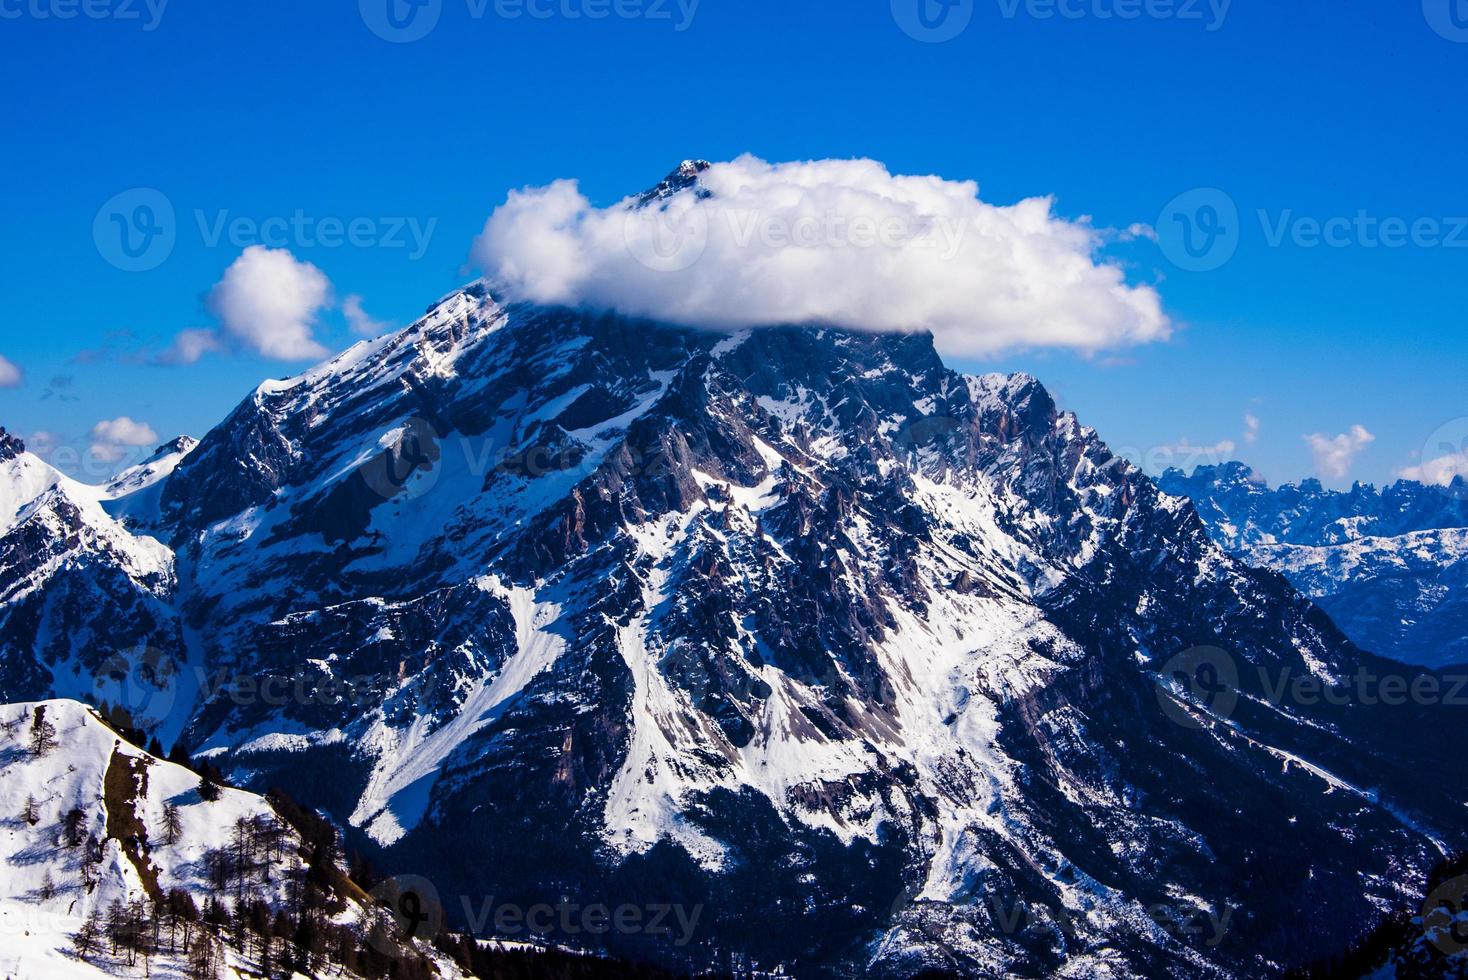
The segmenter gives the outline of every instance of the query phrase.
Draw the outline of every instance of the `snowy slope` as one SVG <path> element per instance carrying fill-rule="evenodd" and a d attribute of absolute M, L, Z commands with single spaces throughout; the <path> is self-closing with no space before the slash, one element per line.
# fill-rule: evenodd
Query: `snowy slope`
<path fill-rule="evenodd" d="M 141 874 L 116 840 L 109 837 L 103 782 L 110 764 L 142 765 L 147 771 L 147 793 L 135 801 L 135 811 L 155 843 L 148 855 L 163 891 L 179 887 L 201 897 L 206 891 L 203 857 L 209 849 L 225 847 L 237 819 L 275 818 L 267 803 L 253 794 L 225 788 L 218 802 L 206 803 L 197 795 L 198 777 L 188 770 L 150 756 L 122 740 L 80 704 L 67 700 L 0 706 L 0 724 L 5 727 L 0 755 L 0 797 L 14 813 L 6 813 L 0 837 L 0 929 L 23 940 L 0 953 L 0 965 L 10 977 L 91 977 L 111 974 L 69 956 L 71 938 L 92 910 L 105 910 L 115 899 L 125 903 L 147 897 Z M 64 818 L 73 807 L 83 812 L 86 833 L 102 842 L 103 856 L 95 888 L 87 889 L 82 878 L 88 846 L 67 847 Z M 58 745 L 42 757 L 32 755 L 26 742 L 36 707 L 55 725 Z M 164 844 L 164 805 L 171 802 L 178 806 L 183 830 L 175 845 Z M 285 875 L 300 862 L 292 854 L 281 870 L 277 891 L 264 897 L 283 904 Z M 18 816 L 26 797 L 35 799 L 39 820 L 33 826 Z M 53 898 L 42 898 L 42 881 L 48 874 L 57 887 Z"/>
<path fill-rule="evenodd" d="M 229 849 L 236 826 L 245 821 L 282 828 L 284 843 L 271 865 L 269 881 L 253 883 L 248 896 L 281 910 L 292 906 L 292 880 L 304 872 L 302 841 L 264 798 L 222 786 L 215 801 L 201 799 L 197 774 L 152 756 L 119 738 L 93 711 L 73 701 L 55 700 L 0 706 L 0 796 L 12 810 L 0 824 L 0 930 L 10 939 L 0 951 L 0 972 L 18 978 L 143 976 L 142 964 L 131 966 L 104 952 L 84 961 L 73 953 L 72 940 L 89 915 L 181 888 L 202 908 L 208 895 L 221 893 L 208 881 L 209 852 Z M 32 751 L 32 723 L 38 708 L 55 731 L 55 745 L 40 756 Z M 125 850 L 119 821 L 139 821 L 148 841 L 140 857 Z M 187 967 L 182 956 L 162 953 L 150 965 L 152 976 L 183 977 Z M 225 946 L 228 977 L 250 975 L 259 966 Z M 341 923 L 363 923 L 379 913 L 349 902 L 335 917 Z M 141 793 L 120 796 L 115 789 L 118 769 L 131 770 Z M 80 843 L 70 843 L 67 814 L 79 810 Z M 171 844 L 166 807 L 177 807 L 177 829 Z M 458 970 L 435 954 L 442 977 L 457 978 Z M 114 770 L 112 792 L 108 790 L 109 769 Z"/>

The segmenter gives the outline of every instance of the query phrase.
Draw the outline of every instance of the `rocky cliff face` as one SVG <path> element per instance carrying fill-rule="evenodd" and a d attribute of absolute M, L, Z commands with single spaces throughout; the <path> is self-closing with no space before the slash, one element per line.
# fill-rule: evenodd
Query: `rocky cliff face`
<path fill-rule="evenodd" d="M 449 295 L 404 332 L 360 345 L 299 378 L 263 385 L 157 483 L 152 519 L 108 528 L 158 545 L 162 574 L 105 561 L 77 520 L 48 529 L 44 541 L 76 543 L 52 562 L 82 582 L 111 581 L 110 626 L 165 651 L 166 669 L 116 665 L 139 715 L 259 786 L 275 783 L 346 820 L 386 866 L 426 870 L 451 910 L 573 899 L 700 911 L 689 942 L 624 930 L 589 941 L 671 963 L 749 961 L 815 974 L 906 976 L 929 967 L 982 976 L 1257 976 L 1334 949 L 1408 888 L 1402 868 L 1424 869 L 1464 838 L 1464 761 L 1439 734 L 1463 709 L 1365 698 L 1304 699 L 1292 684 L 1404 670 L 1361 651 L 1281 577 L 1229 557 L 1186 501 L 1162 493 L 1025 375 L 966 377 L 946 369 L 927 337 L 791 327 L 722 335 L 580 311 L 499 305 L 481 285 Z M 4 629 L 6 685 L 61 686 L 72 663 L 92 663 L 73 632 Z M 25 557 L 45 550 L 20 523 L 5 535 L 0 597 L 33 578 Z"/>

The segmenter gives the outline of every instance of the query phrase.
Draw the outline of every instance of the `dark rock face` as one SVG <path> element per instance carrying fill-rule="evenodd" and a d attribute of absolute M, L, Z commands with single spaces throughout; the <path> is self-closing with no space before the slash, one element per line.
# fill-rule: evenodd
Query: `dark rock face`
<path fill-rule="evenodd" d="M 15 459 L 26 450 L 22 440 L 0 427 L 0 461 Z"/>
<path fill-rule="evenodd" d="M 1468 664 L 1468 490 L 1460 478 L 1449 488 L 1402 480 L 1382 489 L 1358 483 L 1346 492 L 1327 491 L 1315 479 L 1271 489 L 1240 462 L 1199 467 L 1190 476 L 1170 469 L 1158 481 L 1163 491 L 1192 500 L 1215 540 L 1247 561 L 1279 571 L 1326 610 L 1357 644 L 1398 661 L 1433 666 Z"/>
<path fill-rule="evenodd" d="M 729 336 L 570 310 L 498 305 L 478 286 L 446 298 L 405 332 L 360 346 L 296 380 L 265 384 L 181 462 L 162 488 L 158 536 L 173 548 L 170 580 L 118 579 L 118 590 L 167 596 L 160 628 L 175 630 L 174 657 L 211 681 L 174 694 L 165 723 L 254 785 L 277 784 L 336 815 L 383 868 L 428 873 L 462 925 L 485 903 L 674 906 L 699 919 L 684 941 L 648 930 L 544 938 L 682 965 L 784 964 L 800 976 L 908 976 L 928 968 L 976 976 L 1257 977 L 1334 950 L 1407 889 L 1399 869 L 1423 869 L 1468 835 L 1463 806 L 1468 764 L 1439 731 L 1463 720 L 1460 708 L 1281 699 L 1276 681 L 1404 670 L 1358 649 L 1281 577 L 1228 557 L 1189 504 L 1163 494 L 1026 376 L 963 377 L 945 368 L 928 337 L 778 327 Z M 52 630 L 4 635 L 4 662 L 42 686 L 71 655 L 41 642 Z M 1219 647 L 1230 683 L 1198 686 L 1177 655 L 1199 646 Z M 12 531 L 0 584 L 27 582 L 31 537 Z M 143 629 L 154 606 L 111 608 L 118 630 Z"/>

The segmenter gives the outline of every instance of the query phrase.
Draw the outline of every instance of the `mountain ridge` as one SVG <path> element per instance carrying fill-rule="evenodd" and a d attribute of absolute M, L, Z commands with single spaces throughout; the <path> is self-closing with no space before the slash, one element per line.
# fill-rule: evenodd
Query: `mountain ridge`
<path fill-rule="evenodd" d="M 1193 500 L 1215 540 L 1249 562 L 1276 569 L 1329 612 L 1339 625 L 1360 645 L 1402 662 L 1433 666 L 1468 665 L 1468 640 L 1462 633 L 1468 590 L 1468 486 L 1460 475 L 1447 487 L 1402 480 L 1381 489 L 1357 483 L 1350 491 L 1328 491 L 1315 479 L 1270 489 L 1243 463 L 1233 462 L 1217 467 L 1201 466 L 1188 476 L 1173 468 L 1157 481 L 1165 491 Z"/>

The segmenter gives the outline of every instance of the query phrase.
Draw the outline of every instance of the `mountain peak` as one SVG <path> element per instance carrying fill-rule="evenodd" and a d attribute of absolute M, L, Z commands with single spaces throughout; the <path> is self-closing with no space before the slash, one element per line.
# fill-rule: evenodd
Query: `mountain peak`
<path fill-rule="evenodd" d="M 11 434 L 4 428 L 0 426 L 0 461 L 14 459 L 26 451 L 25 443 L 18 437 Z"/>
<path fill-rule="evenodd" d="M 635 207 L 642 208 L 656 201 L 663 201 L 684 190 L 698 185 L 700 176 L 712 166 L 708 161 L 700 159 L 689 159 L 682 162 L 658 184 L 638 197 Z M 697 194 L 701 197 L 710 196 L 710 192 L 700 187 Z"/>
<path fill-rule="evenodd" d="M 198 440 L 184 433 L 157 447 L 152 455 L 144 462 L 152 462 L 167 456 L 177 454 L 186 454 L 198 445 Z"/>

